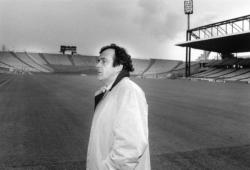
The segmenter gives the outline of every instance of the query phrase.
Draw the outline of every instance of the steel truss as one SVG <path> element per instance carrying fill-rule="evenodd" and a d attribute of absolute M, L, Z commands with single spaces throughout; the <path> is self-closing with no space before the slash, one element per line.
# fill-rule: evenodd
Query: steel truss
<path fill-rule="evenodd" d="M 250 15 L 245 15 L 247 16 L 244 16 L 227 20 L 210 24 L 198 27 L 192 29 L 188 29 L 186 32 L 186 39 L 187 41 L 198 40 L 207 39 L 222 36 L 230 35 L 247 31 L 250 31 Z M 190 65 L 191 59 L 191 49 L 190 47 L 186 49 L 186 77 L 189 77 L 190 75 L 191 63 Z"/>

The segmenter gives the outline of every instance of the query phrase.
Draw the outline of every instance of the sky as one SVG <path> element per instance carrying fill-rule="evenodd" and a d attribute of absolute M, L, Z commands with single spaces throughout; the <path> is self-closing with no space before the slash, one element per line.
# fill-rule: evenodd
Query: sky
<path fill-rule="evenodd" d="M 153 58 L 177 60 L 185 60 L 185 49 L 175 45 L 185 41 L 185 32 L 187 28 L 187 17 L 184 13 L 184 0 L 0 0 L 0 47 L 4 45 L 7 49 L 17 51 L 59 53 L 60 45 L 72 45 L 77 46 L 77 53 L 85 55 L 98 55 L 99 49 L 103 46 L 113 43 L 125 47 L 132 58 L 141 58 L 146 59 Z M 194 0 L 194 12 L 191 16 L 191 28 L 201 26 L 207 24 L 250 14 L 250 0 Z M 193 50 L 192 60 L 194 60 L 203 52 Z"/>

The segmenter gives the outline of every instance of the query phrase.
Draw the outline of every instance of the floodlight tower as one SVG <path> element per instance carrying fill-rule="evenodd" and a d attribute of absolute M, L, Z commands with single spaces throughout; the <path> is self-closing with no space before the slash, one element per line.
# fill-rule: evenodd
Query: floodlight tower
<path fill-rule="evenodd" d="M 189 33 L 190 25 L 190 14 L 193 14 L 193 0 L 184 0 L 184 11 L 187 16 L 187 26 L 186 37 L 186 41 L 192 40 L 191 39 L 191 34 Z M 185 73 L 186 77 L 190 76 L 190 72 L 191 62 L 190 64 L 191 56 L 191 49 L 190 47 L 186 47 L 186 58 Z"/>

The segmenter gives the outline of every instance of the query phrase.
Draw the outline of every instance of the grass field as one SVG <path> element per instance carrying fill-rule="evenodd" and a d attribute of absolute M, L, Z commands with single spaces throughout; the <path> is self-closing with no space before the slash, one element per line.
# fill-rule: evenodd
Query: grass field
<path fill-rule="evenodd" d="M 167 169 L 176 170 L 194 169 L 209 170 L 227 170 L 250 169 L 250 86 L 246 84 L 231 84 L 200 82 L 193 82 L 185 80 L 168 80 L 134 79 L 145 91 L 149 106 L 149 135 L 151 156 L 152 170 L 163 170 Z M 0 170 L 85 170 L 85 160 L 90 127 L 93 114 L 93 93 L 101 85 L 94 77 L 65 75 L 26 75 L 22 76 L 10 75 L 0 75 Z"/>

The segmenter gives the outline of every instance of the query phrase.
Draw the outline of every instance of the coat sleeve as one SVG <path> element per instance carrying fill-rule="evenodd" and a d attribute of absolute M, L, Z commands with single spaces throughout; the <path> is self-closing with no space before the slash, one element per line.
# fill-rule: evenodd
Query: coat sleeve
<path fill-rule="evenodd" d="M 130 170 L 135 169 L 141 156 L 142 156 L 145 150 L 148 145 L 148 106 L 146 102 L 145 96 L 143 92 L 139 92 L 135 90 L 131 89 L 126 89 L 123 93 L 118 99 L 117 112 L 117 117 L 113 127 L 114 140 L 111 151 L 108 156 L 103 162 L 103 170 Z"/>

